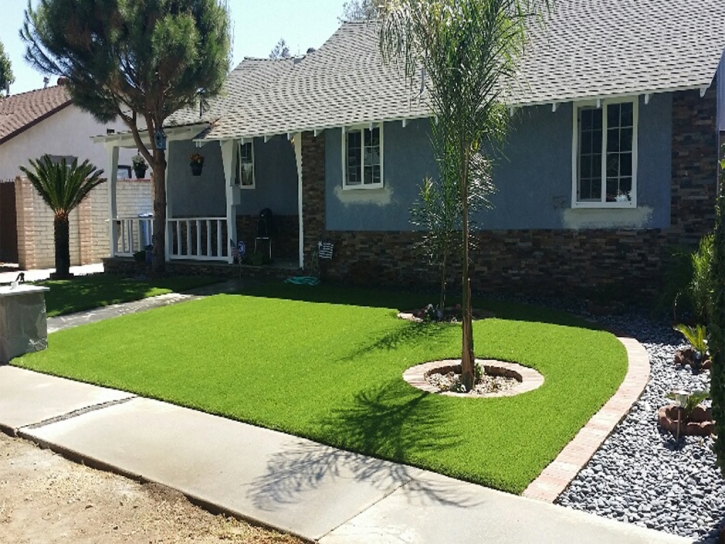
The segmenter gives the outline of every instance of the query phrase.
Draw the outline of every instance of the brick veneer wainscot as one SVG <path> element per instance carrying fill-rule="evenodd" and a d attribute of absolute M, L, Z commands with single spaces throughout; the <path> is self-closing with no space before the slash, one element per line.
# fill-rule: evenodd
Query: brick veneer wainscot
<path fill-rule="evenodd" d="M 615 298 L 619 292 L 623 299 L 655 293 L 662 280 L 663 268 L 673 244 L 695 245 L 701 236 L 710 231 L 714 223 L 714 200 L 717 178 L 716 85 L 702 99 L 697 91 L 678 92 L 673 95 L 672 194 L 671 227 L 667 229 L 632 229 L 483 231 L 476 233 L 477 247 L 472 253 L 471 276 L 473 288 L 478 291 L 572 296 L 590 293 L 593 288 L 607 288 Z M 415 252 L 415 245 L 421 234 L 413 232 L 365 232 L 327 231 L 325 227 L 324 138 L 305 132 L 302 139 L 303 204 L 305 261 L 308 268 L 318 240 L 328 239 L 336 243 L 333 261 L 323 263 L 322 274 L 326 279 L 351 284 L 401 286 L 437 285 L 437 271 Z M 457 281 L 458 274 L 454 267 L 451 271 L 451 281 Z"/>

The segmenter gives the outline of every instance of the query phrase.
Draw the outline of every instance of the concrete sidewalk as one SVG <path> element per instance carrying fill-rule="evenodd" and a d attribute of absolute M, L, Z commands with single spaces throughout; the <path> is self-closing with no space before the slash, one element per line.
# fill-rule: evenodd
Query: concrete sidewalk
<path fill-rule="evenodd" d="M 412 543 L 576 543 L 609 544 L 682 543 L 686 540 L 545 503 L 510 495 L 417 469 L 328 447 L 300 438 L 157 401 L 6 366 L 0 368 L 0 428 L 95 466 L 175 488 L 201 503 L 323 544 Z"/>
<path fill-rule="evenodd" d="M 19 269 L 4 272 L 0 272 L 0 284 L 10 283 L 15 280 L 20 272 L 24 272 L 26 282 L 47 280 L 55 270 L 53 267 L 48 269 L 43 269 L 23 270 Z M 70 272 L 75 275 L 81 276 L 91 274 L 102 273 L 104 270 L 102 263 L 70 267 Z"/>

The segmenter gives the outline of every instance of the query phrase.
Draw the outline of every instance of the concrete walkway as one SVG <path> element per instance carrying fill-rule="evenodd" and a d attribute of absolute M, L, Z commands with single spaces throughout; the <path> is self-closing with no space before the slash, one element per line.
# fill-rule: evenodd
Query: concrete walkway
<path fill-rule="evenodd" d="M 202 504 L 325 544 L 410 543 L 564 543 L 682 543 L 686 540 L 526 498 L 514 496 L 417 469 L 331 448 L 300 438 L 130 394 L 5 366 L 0 368 L 0 428 L 97 467 L 174 487 Z"/>
<path fill-rule="evenodd" d="M 24 270 L 19 269 L 4 272 L 0 272 L 0 284 L 10 283 L 15 280 L 20 272 L 25 273 L 25 281 L 40 281 L 47 280 L 55 270 L 54 268 L 46 269 Z M 102 273 L 104 270 L 102 263 L 90 264 L 92 265 L 74 266 L 70 267 L 70 272 L 75 275 L 85 275 L 98 273 Z"/>

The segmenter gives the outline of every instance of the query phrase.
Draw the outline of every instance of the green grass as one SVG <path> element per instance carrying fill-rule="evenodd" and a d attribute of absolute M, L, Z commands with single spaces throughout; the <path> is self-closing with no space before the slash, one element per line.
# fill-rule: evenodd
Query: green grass
<path fill-rule="evenodd" d="M 258 287 L 241 295 L 222 295 L 54 333 L 48 350 L 13 360 L 19 366 L 125 390 L 309 438 L 335 446 L 409 464 L 519 494 L 559 452 L 595 412 L 613 395 L 627 371 L 626 349 L 611 334 L 593 329 L 569 315 L 543 309 L 500 303 L 486 304 L 498 317 L 474 323 L 477 356 L 511 360 L 538 369 L 547 379 L 540 389 L 511 398 L 489 399 L 450 398 L 421 392 L 403 381 L 402 372 L 420 362 L 460 356 L 460 327 L 454 324 L 416 324 L 396 319 L 396 308 L 410 308 L 423 304 L 427 297 L 388 292 L 278 285 Z"/>
<path fill-rule="evenodd" d="M 104 274 L 80 276 L 67 280 L 50 280 L 36 283 L 50 288 L 45 297 L 48 317 L 54 317 L 124 302 L 132 301 L 173 292 L 181 292 L 213 283 L 219 279 L 204 277 L 173 277 L 155 280 L 130 279 Z"/>

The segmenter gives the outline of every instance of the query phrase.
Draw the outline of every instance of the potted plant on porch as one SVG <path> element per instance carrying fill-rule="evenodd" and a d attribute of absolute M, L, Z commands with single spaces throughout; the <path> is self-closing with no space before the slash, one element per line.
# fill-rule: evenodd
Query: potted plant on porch
<path fill-rule="evenodd" d="M 191 171 L 193 176 L 199 176 L 201 175 L 204 163 L 204 156 L 198 153 L 195 153 L 190 156 L 190 163 Z"/>
<path fill-rule="evenodd" d="M 148 168 L 148 166 L 145 161 L 141 155 L 137 154 L 132 159 L 132 166 L 136 179 L 145 179 L 146 172 Z"/>

